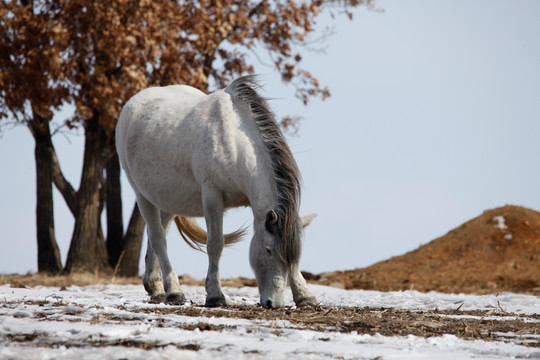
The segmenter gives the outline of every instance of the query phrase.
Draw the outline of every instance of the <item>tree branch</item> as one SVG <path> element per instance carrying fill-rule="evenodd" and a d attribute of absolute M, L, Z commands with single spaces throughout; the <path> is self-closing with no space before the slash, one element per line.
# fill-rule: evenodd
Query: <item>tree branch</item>
<path fill-rule="evenodd" d="M 51 146 L 49 146 L 49 150 L 52 162 L 53 181 L 57 189 L 59 190 L 72 214 L 76 217 L 78 213 L 78 208 L 77 193 L 72 186 L 69 181 L 65 178 L 63 174 L 54 148 L 51 142 Z"/>

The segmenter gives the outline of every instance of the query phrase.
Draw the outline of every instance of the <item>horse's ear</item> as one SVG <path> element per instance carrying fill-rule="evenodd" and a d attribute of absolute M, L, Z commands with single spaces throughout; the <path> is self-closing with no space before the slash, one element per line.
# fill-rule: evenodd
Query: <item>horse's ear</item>
<path fill-rule="evenodd" d="M 275 233 L 277 221 L 278 221 L 278 217 L 277 213 L 273 210 L 270 210 L 267 214 L 266 219 L 265 226 L 268 231 L 273 234 L 274 233 Z"/>
<path fill-rule="evenodd" d="M 318 214 L 313 213 L 302 217 L 301 219 L 302 225 L 304 228 L 310 224 L 317 215 Z"/>

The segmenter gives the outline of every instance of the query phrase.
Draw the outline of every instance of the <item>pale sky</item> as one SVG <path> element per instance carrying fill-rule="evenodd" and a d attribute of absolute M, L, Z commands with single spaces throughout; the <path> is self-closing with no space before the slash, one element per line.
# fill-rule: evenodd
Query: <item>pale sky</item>
<path fill-rule="evenodd" d="M 334 33 L 323 46 L 326 53 L 303 52 L 304 66 L 330 88 L 333 97 L 323 102 L 314 100 L 305 108 L 271 69 L 260 65 L 257 69 L 265 83 L 265 96 L 276 99 L 269 103 L 277 116 L 300 115 L 304 117 L 298 136 L 289 139 L 303 175 L 302 214 L 317 212 L 318 216 L 306 231 L 300 268 L 314 273 L 363 267 L 417 248 L 489 209 L 509 204 L 540 210 L 540 1 L 485 1 L 381 0 L 376 4 L 384 13 L 357 9 L 351 22 L 343 15 L 330 22 L 328 15 L 319 21 L 318 27 L 334 26 Z M 0 244 L 0 273 L 37 271 L 37 247 L 35 237 L 35 176 L 32 137 L 26 128 L 18 127 L 4 132 L 0 142 Z M 169 255 L 175 271 L 202 278 L 206 275 L 207 257 L 186 247 L 173 228 L 169 237 Z M 82 164 L 82 135 L 65 137 L 57 134 L 55 144 L 66 175 L 77 188 Z M 221 262 L 221 277 L 236 275 L 253 277 L 248 260 L 249 238 L 225 252 Z M 57 193 L 55 203 L 57 240 L 65 263 L 74 221 Z M 252 222 L 250 209 L 231 210 L 224 219 L 227 231 Z M 127 223 L 134 199 L 128 183 L 124 181 L 125 219 Z"/>

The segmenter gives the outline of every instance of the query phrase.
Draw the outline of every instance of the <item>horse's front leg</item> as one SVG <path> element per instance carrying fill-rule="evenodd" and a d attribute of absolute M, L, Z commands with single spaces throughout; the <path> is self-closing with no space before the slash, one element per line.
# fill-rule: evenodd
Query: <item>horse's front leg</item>
<path fill-rule="evenodd" d="M 226 306 L 226 300 L 221 288 L 219 273 L 219 263 L 224 245 L 223 228 L 223 216 L 224 206 L 222 193 L 215 189 L 205 189 L 203 192 L 203 204 L 205 219 L 208 231 L 207 240 L 207 250 L 209 262 L 207 275 L 205 283 L 205 287 L 207 294 L 206 302 L 205 306 L 209 307 Z"/>
<path fill-rule="evenodd" d="M 292 266 L 290 275 L 289 276 L 289 280 L 293 296 L 294 301 L 297 306 L 301 306 L 316 305 L 318 304 L 315 297 L 308 287 L 306 282 L 297 265 L 296 266 Z"/>

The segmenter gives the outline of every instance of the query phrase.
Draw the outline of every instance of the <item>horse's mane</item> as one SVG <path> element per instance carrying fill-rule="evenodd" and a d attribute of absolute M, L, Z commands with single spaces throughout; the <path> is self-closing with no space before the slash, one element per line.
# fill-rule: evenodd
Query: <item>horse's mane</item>
<path fill-rule="evenodd" d="M 256 91 L 261 88 L 255 76 L 244 76 L 235 80 L 228 86 L 226 91 L 232 95 L 242 100 L 249 106 L 254 120 L 258 127 L 271 161 L 277 194 L 277 203 L 275 211 L 278 216 L 278 230 L 280 234 L 276 238 L 276 251 L 287 266 L 298 264 L 301 252 L 301 245 L 302 226 L 298 214 L 301 191 L 301 179 L 299 170 L 295 160 L 279 126 L 265 99 Z"/>

